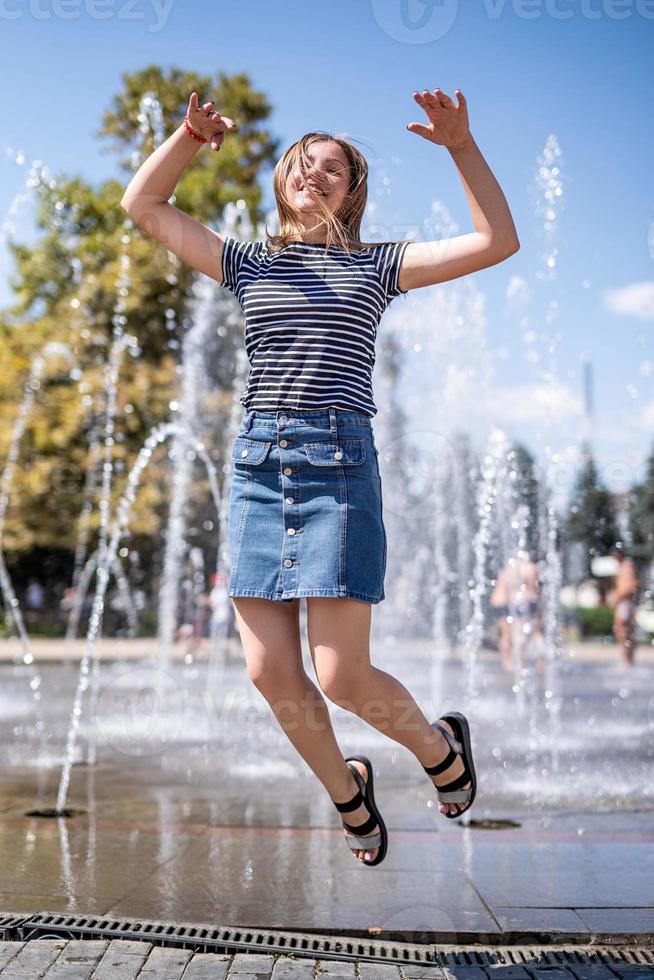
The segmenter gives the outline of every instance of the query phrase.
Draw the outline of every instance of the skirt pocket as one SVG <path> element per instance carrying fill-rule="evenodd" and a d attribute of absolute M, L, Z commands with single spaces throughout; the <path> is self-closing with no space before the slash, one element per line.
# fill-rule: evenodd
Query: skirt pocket
<path fill-rule="evenodd" d="M 237 463 L 242 463 L 248 465 L 259 465 L 265 460 L 272 445 L 272 441 L 265 441 L 257 440 L 244 436 L 238 436 L 235 440 L 232 450 L 232 462 Z"/>
<path fill-rule="evenodd" d="M 337 442 L 325 441 L 304 444 L 307 461 L 313 465 L 325 466 L 334 465 L 360 465 L 366 460 L 366 450 L 365 439 L 347 438 Z"/>

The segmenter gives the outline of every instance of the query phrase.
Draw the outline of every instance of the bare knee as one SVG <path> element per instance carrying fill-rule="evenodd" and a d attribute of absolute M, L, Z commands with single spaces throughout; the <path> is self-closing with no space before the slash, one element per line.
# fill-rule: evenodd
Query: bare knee
<path fill-rule="evenodd" d="M 244 647 L 247 671 L 251 682 L 267 697 L 290 692 L 298 682 L 306 677 L 301 656 L 301 647 L 295 648 L 292 642 L 285 644 L 278 636 L 269 640 L 255 643 L 250 642 Z"/>
<path fill-rule="evenodd" d="M 268 699 L 285 696 L 293 692 L 307 676 L 303 668 L 294 666 L 282 666 L 285 654 L 283 650 L 273 648 L 264 651 L 261 656 L 253 659 L 247 657 L 247 667 L 249 678 L 256 688 Z"/>
<path fill-rule="evenodd" d="M 353 712 L 360 713 L 360 707 L 368 695 L 372 670 L 369 653 L 369 644 L 371 613 L 370 605 L 356 600 L 312 597 L 307 600 L 308 613 L 307 622 L 308 640 L 317 679 L 323 693 L 330 701 Z"/>
<path fill-rule="evenodd" d="M 358 713 L 360 704 L 365 696 L 365 692 L 368 686 L 365 682 L 369 676 L 369 669 L 364 672 L 351 670 L 343 668 L 325 672 L 317 672 L 319 685 L 324 695 L 333 703 L 354 713 Z"/>
<path fill-rule="evenodd" d="M 273 601 L 255 598 L 236 597 L 234 601 L 237 624 L 244 652 L 248 674 L 251 681 L 266 697 L 275 696 L 277 692 L 289 691 L 299 680 L 306 676 L 303 666 L 299 625 L 299 604 L 295 602 L 283 608 Z"/>

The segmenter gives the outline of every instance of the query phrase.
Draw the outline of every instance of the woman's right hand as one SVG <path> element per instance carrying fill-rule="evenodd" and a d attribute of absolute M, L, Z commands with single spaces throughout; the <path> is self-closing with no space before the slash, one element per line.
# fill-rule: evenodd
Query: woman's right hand
<path fill-rule="evenodd" d="M 236 123 L 228 117 L 224 117 L 212 110 L 214 102 L 210 101 L 199 107 L 197 92 L 192 92 L 188 103 L 187 115 L 189 124 L 194 131 L 209 140 L 211 149 L 218 151 L 224 139 L 224 133 L 228 130 L 232 131 L 238 128 Z"/>

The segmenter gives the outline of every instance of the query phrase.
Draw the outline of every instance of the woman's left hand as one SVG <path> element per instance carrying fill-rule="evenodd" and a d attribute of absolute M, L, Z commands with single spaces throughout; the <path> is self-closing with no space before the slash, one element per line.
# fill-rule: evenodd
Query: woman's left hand
<path fill-rule="evenodd" d="M 461 90 L 454 90 L 458 101 L 458 105 L 440 89 L 436 88 L 432 94 L 427 90 L 413 93 L 414 99 L 425 111 L 430 122 L 427 126 L 417 122 L 412 122 L 407 125 L 407 129 L 434 143 L 448 147 L 452 147 L 465 142 L 471 136 L 469 126 L 466 100 Z"/>

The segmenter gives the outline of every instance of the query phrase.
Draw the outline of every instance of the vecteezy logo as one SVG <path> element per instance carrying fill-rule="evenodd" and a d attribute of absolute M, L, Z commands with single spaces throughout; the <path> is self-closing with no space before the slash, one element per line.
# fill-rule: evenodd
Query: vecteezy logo
<path fill-rule="evenodd" d="M 452 470 L 456 454 L 454 447 L 447 437 L 437 430 L 408 430 L 390 440 L 381 441 L 378 448 L 379 468 L 383 483 L 383 506 L 385 514 L 393 514 L 402 521 L 406 520 L 407 500 L 411 501 L 411 511 L 413 515 L 421 514 L 425 520 L 433 518 L 437 505 L 444 499 L 447 479 Z"/>
<path fill-rule="evenodd" d="M 383 31 L 394 40 L 409 44 L 428 44 L 445 36 L 454 23 L 458 10 L 458 0 L 372 0 L 372 11 L 375 19 Z"/>
<path fill-rule="evenodd" d="M 97 723 L 106 743 L 114 750 L 123 754 L 141 757 L 163 753 L 168 745 L 180 737 L 184 729 L 184 701 L 178 681 L 168 673 L 155 667 L 138 666 L 124 670 L 101 689 L 97 707 Z"/>

